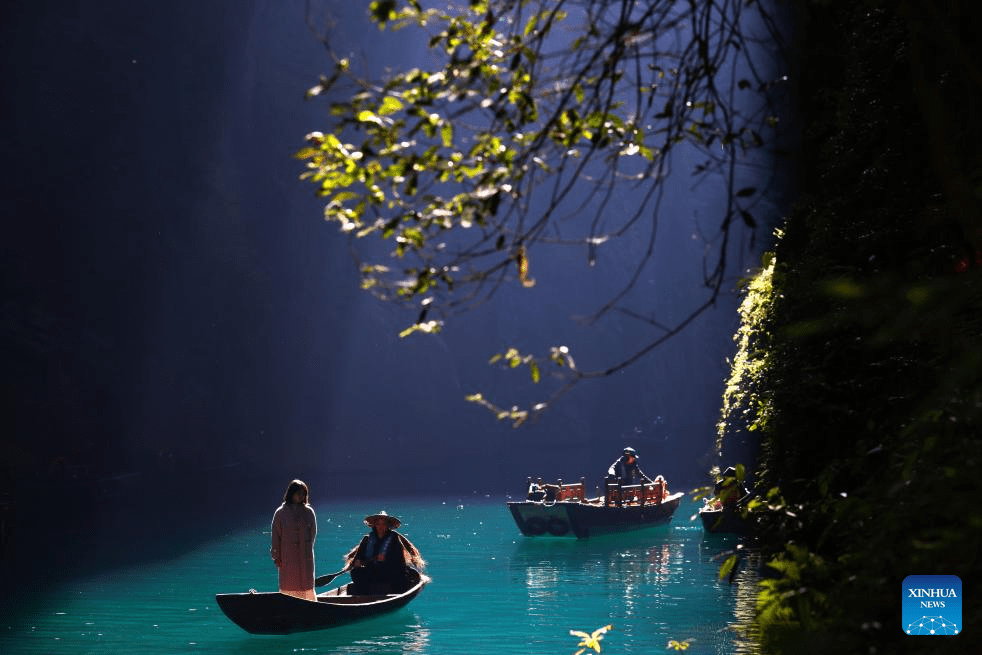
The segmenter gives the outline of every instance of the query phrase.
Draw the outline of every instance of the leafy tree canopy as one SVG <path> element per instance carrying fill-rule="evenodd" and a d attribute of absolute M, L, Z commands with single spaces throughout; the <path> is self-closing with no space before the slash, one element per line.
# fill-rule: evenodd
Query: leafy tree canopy
<path fill-rule="evenodd" d="M 669 326 L 632 314 L 653 324 L 657 336 L 635 352 L 599 371 L 578 370 L 568 345 L 553 345 L 544 356 L 526 355 L 511 347 L 491 360 L 508 368 L 527 367 L 535 383 L 546 371 L 560 380 L 553 397 L 528 409 L 502 409 L 478 393 L 468 398 L 518 425 L 583 379 L 609 375 L 637 361 L 713 304 L 723 282 L 731 227 L 756 224 L 752 211 L 761 193 L 756 184 L 740 184 L 738 166 L 750 151 L 761 147 L 777 121 L 770 104 L 773 81 L 764 77 L 753 57 L 763 51 L 755 42 L 779 43 L 772 17 L 752 0 L 650 0 L 471 0 L 466 6 L 426 8 L 417 0 L 376 0 L 370 4 L 370 18 L 382 30 L 422 30 L 435 64 L 430 69 L 395 69 L 377 78 L 361 74 L 322 37 L 334 60 L 334 70 L 307 93 L 330 98 L 330 120 L 323 130 L 311 132 L 297 157 L 306 163 L 303 176 L 325 200 L 325 218 L 354 239 L 375 238 L 391 245 L 383 259 L 360 259 L 361 286 L 382 299 L 411 306 L 416 319 L 402 334 L 438 331 L 448 318 L 487 302 L 503 284 L 534 285 L 534 252 L 539 245 L 571 245 L 586 251 L 591 266 L 604 245 L 641 225 L 649 242 L 631 277 L 591 318 L 616 310 L 651 258 L 661 202 L 674 153 L 683 151 L 698 175 L 717 175 L 725 186 L 725 206 L 719 207 L 718 234 L 709 239 L 703 273 L 708 296 L 685 318 Z M 613 198 L 628 193 L 638 200 L 627 214 L 609 211 Z"/>

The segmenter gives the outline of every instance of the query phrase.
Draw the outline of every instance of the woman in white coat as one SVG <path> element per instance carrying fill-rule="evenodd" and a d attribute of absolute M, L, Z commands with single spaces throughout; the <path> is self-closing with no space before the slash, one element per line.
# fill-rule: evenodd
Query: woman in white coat
<path fill-rule="evenodd" d="M 279 592 L 315 601 L 316 597 L 314 589 L 314 555 L 313 546 L 316 536 L 316 517 L 312 508 L 308 503 L 310 490 L 302 480 L 293 480 L 289 485 L 284 495 L 283 502 L 275 512 L 272 520 L 271 555 L 279 573 Z"/>

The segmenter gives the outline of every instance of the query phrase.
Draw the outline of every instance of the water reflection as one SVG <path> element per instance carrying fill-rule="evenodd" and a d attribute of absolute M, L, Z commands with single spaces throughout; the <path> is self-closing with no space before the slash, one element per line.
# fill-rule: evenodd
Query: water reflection
<path fill-rule="evenodd" d="M 423 625 L 417 616 L 407 610 L 382 618 L 369 620 L 328 630 L 283 636 L 260 637 L 245 635 L 234 643 L 229 642 L 227 651 L 245 655 L 255 655 L 297 653 L 321 653 L 345 655 L 409 655 L 434 652 L 431 646 L 431 630 Z"/>
<path fill-rule="evenodd" d="M 560 576 L 558 567 L 552 566 L 533 566 L 526 569 L 526 580 L 525 585 L 532 597 L 544 598 L 555 596 L 555 589 L 557 588 Z"/>
<path fill-rule="evenodd" d="M 576 629 L 593 629 L 607 622 L 614 623 L 619 631 L 627 633 L 625 637 L 669 630 L 668 622 L 664 618 L 683 592 L 684 546 L 667 527 L 633 533 L 585 540 L 523 539 L 517 543 L 510 564 L 514 580 L 524 583 L 526 611 L 530 616 L 545 616 L 555 611 L 557 601 L 575 595 L 580 606 L 592 609 L 588 624 L 569 626 Z"/>
<path fill-rule="evenodd" d="M 654 582 L 659 583 L 667 581 L 672 568 L 671 564 L 672 554 L 672 549 L 669 544 L 664 544 L 648 551 L 648 560 L 650 564 L 649 572 L 653 577 Z M 681 570 L 681 565 L 676 557 L 677 572 Z M 676 552 L 681 554 L 681 548 L 676 548 Z"/>
<path fill-rule="evenodd" d="M 371 638 L 361 639 L 355 642 L 350 649 L 340 648 L 330 651 L 340 653 L 396 653 L 405 654 L 430 652 L 430 630 L 417 624 L 408 627 L 405 631 L 394 634 L 374 634 L 369 632 Z"/>
<path fill-rule="evenodd" d="M 731 582 L 719 579 L 718 571 L 723 559 L 741 543 L 735 535 L 705 535 L 700 526 L 680 525 L 602 538 L 582 540 L 557 540 L 526 538 L 516 542 L 510 564 L 512 580 L 523 585 L 525 610 L 530 616 L 546 616 L 557 608 L 557 602 L 575 596 L 580 606 L 594 608 L 586 623 L 569 626 L 574 629 L 593 629 L 605 623 L 613 623 L 623 647 L 632 641 L 667 644 L 670 639 L 689 640 L 695 652 L 734 653 L 748 655 L 755 652 L 746 628 L 752 618 L 756 592 L 756 566 L 740 565 Z"/>
<path fill-rule="evenodd" d="M 725 627 L 733 636 L 734 654 L 739 655 L 754 655 L 759 652 L 756 646 L 757 639 L 754 626 L 761 560 L 760 554 L 752 548 L 745 547 L 743 538 L 730 534 L 710 534 L 706 533 L 700 543 L 700 560 L 717 571 L 727 557 L 739 550 L 739 558 L 734 572 L 725 580 L 717 580 L 716 584 L 721 588 L 725 587 L 733 597 L 733 620 Z"/>
<path fill-rule="evenodd" d="M 522 577 L 529 588 L 537 593 L 561 580 L 565 583 L 592 581 L 618 582 L 623 585 L 657 585 L 667 583 L 682 574 L 684 564 L 683 545 L 676 540 L 667 529 L 624 535 L 620 539 L 558 540 L 536 539 L 523 539 L 517 542 L 515 552 L 510 562 L 512 570 Z"/>

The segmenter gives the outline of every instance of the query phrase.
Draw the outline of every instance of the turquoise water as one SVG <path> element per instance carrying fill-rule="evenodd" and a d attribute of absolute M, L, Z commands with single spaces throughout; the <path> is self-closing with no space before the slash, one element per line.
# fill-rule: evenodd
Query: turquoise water
<path fill-rule="evenodd" d="M 249 635 L 226 619 L 214 601 L 214 593 L 276 590 L 276 573 L 268 556 L 270 511 L 257 514 L 246 528 L 231 532 L 178 557 L 76 579 L 39 593 L 24 590 L 22 611 L 0 623 L 0 652 L 60 654 L 107 653 L 405 653 L 441 655 L 488 653 L 567 654 L 577 651 L 577 639 L 568 633 L 572 628 L 589 632 L 608 623 L 615 627 L 602 641 L 603 654 L 665 652 L 669 639 L 691 639 L 687 654 L 749 653 L 749 646 L 730 627 L 741 613 L 737 600 L 751 597 L 752 574 L 740 571 L 733 585 L 717 581 L 718 555 L 735 545 L 723 537 L 706 537 L 699 523 L 688 521 L 697 505 L 686 500 L 670 524 L 626 535 L 580 540 L 550 540 L 522 538 L 512 521 L 503 497 L 472 496 L 463 498 L 316 502 L 319 527 L 316 549 L 318 574 L 340 569 L 342 554 L 366 532 L 360 519 L 383 508 L 403 519 L 402 531 L 421 549 L 433 581 L 411 605 L 389 615 L 334 629 L 281 637 Z"/>

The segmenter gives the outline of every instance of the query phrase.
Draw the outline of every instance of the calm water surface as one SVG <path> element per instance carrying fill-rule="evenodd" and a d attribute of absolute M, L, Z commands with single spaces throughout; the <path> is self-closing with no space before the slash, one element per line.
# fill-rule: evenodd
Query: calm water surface
<path fill-rule="evenodd" d="M 0 629 L 0 652 L 60 654 L 107 653 L 355 653 L 441 655 L 488 653 L 569 654 L 578 649 L 569 629 L 591 631 L 609 623 L 615 627 L 602 642 L 604 654 L 665 652 L 669 639 L 692 639 L 688 654 L 750 653 L 750 647 L 732 626 L 743 613 L 738 598 L 748 599 L 754 586 L 751 574 L 740 571 L 733 586 L 717 580 L 718 555 L 734 547 L 734 541 L 705 535 L 700 524 L 689 520 L 697 505 L 685 499 L 671 524 L 631 534 L 578 541 L 530 539 L 520 536 L 504 504 L 506 498 L 472 496 L 409 500 L 313 502 L 320 526 L 316 546 L 318 574 L 341 569 L 341 556 L 366 532 L 361 517 L 383 508 L 403 519 L 402 530 L 423 552 L 433 581 L 411 605 L 387 616 L 328 630 L 281 637 L 249 635 L 226 619 L 214 601 L 214 593 L 276 590 L 276 573 L 268 554 L 271 510 L 257 514 L 252 526 L 233 532 L 174 559 L 100 573 L 31 595 L 30 589 L 15 615 L 4 612 Z"/>

